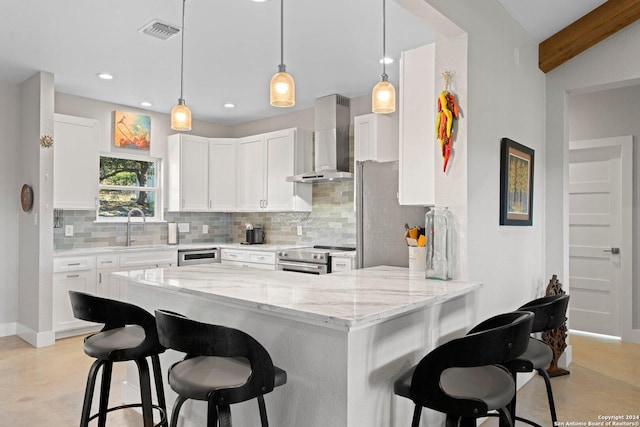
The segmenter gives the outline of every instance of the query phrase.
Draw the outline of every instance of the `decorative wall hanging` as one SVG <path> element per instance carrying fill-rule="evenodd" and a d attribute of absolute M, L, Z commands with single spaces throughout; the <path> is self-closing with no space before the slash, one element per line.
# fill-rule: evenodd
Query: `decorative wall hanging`
<path fill-rule="evenodd" d="M 500 225 L 507 225 L 528 226 L 532 225 L 534 150 L 520 144 L 507 138 L 501 138 L 500 202 Z"/>
<path fill-rule="evenodd" d="M 114 113 L 114 119 L 113 146 L 117 148 L 128 148 L 146 151 L 150 151 L 150 125 L 151 117 L 134 113 L 123 112 L 116 110 Z"/>
<path fill-rule="evenodd" d="M 46 148 L 50 148 L 53 144 L 53 137 L 49 135 L 42 135 L 40 138 L 40 143 L 41 147 Z"/>
<path fill-rule="evenodd" d="M 436 124 L 435 128 L 437 137 L 441 146 L 443 161 L 443 172 L 446 172 L 451 153 L 454 131 L 453 125 L 454 119 L 458 119 L 459 115 L 459 109 L 454 96 L 449 90 L 449 85 L 451 74 L 448 70 L 442 74 L 445 81 L 445 89 L 440 94 L 437 101 L 437 105 Z"/>
<path fill-rule="evenodd" d="M 34 198 L 33 194 L 33 190 L 31 186 L 24 184 L 21 189 L 20 200 L 21 198 L 21 206 L 24 212 L 30 211 L 33 205 Z"/>

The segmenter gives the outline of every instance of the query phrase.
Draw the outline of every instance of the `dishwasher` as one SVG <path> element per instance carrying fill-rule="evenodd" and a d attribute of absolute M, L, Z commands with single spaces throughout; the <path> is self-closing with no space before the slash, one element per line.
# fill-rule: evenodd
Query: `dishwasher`
<path fill-rule="evenodd" d="M 178 266 L 186 266 L 207 264 L 214 263 L 220 263 L 220 248 L 210 247 L 212 248 L 188 249 L 178 249 Z"/>

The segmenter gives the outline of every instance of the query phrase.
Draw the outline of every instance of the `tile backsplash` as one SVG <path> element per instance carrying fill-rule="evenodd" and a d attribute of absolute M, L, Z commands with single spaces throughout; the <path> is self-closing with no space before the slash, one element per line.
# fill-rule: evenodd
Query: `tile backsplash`
<path fill-rule="evenodd" d="M 266 243 L 277 244 L 308 245 L 318 244 L 355 245 L 356 225 L 353 198 L 354 181 L 340 181 L 342 182 L 319 183 L 313 184 L 313 197 L 312 212 L 299 213 L 293 212 L 281 212 L 187 213 L 165 212 L 165 222 L 189 223 L 189 233 L 179 233 L 179 243 L 223 242 L 228 243 L 238 243 L 245 240 L 245 224 L 263 225 L 266 237 Z M 54 228 L 54 248 L 58 250 L 118 246 L 126 246 L 126 223 L 99 223 L 95 221 L 95 211 L 63 210 L 60 228 Z M 142 225 L 136 222 L 132 227 L 132 233 L 135 240 L 134 245 L 154 245 L 167 243 L 167 223 L 147 223 L 145 231 Z M 73 237 L 65 237 L 65 225 L 73 225 L 74 233 Z M 203 225 L 208 225 L 208 233 L 203 233 Z M 302 226 L 302 235 L 298 237 L 298 226 Z"/>

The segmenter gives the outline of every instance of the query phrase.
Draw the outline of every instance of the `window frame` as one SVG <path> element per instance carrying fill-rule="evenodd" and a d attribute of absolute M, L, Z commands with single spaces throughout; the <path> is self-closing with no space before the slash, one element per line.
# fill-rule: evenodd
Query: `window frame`
<path fill-rule="evenodd" d="M 144 156 L 126 153 L 99 152 L 99 160 L 103 157 L 149 162 L 155 163 L 156 183 L 155 187 L 141 187 L 110 185 L 102 185 L 98 180 L 98 196 L 95 222 L 104 223 L 127 223 L 127 217 L 108 217 L 100 216 L 100 190 L 107 190 L 151 191 L 155 193 L 156 198 L 155 205 L 155 215 L 152 217 L 146 217 L 147 222 L 159 223 L 164 222 L 164 183 L 162 158 L 156 157 Z M 100 169 L 100 160 L 97 165 Z M 134 218 L 140 218 L 137 214 Z"/>

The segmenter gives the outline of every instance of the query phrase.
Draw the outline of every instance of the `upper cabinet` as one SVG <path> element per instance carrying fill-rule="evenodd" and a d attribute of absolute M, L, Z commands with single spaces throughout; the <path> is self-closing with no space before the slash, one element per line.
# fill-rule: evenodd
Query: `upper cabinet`
<path fill-rule="evenodd" d="M 385 115 L 371 113 L 364 115 L 354 117 L 354 156 L 356 161 L 374 160 L 380 162 L 395 161 L 399 159 L 398 144 L 392 133 L 393 118 Z"/>
<path fill-rule="evenodd" d="M 169 135 L 167 151 L 168 155 L 168 180 L 167 203 L 168 211 L 226 211 L 235 209 L 235 194 L 236 190 L 235 181 L 236 141 L 232 139 L 224 139 L 208 138 L 183 134 Z"/>
<path fill-rule="evenodd" d="M 293 128 L 242 138 L 209 138 L 180 134 L 170 136 L 168 142 L 168 179 L 167 204 L 169 211 L 311 211 L 312 185 L 288 182 L 285 178 L 311 169 L 312 153 L 312 135 L 310 131 Z"/>
<path fill-rule="evenodd" d="M 97 120 L 75 117 L 55 113 L 54 118 L 54 207 L 62 209 L 93 210 L 97 209 L 99 176 L 99 124 Z"/>
<path fill-rule="evenodd" d="M 435 201 L 435 162 L 436 144 L 434 125 L 436 111 L 435 74 L 435 44 L 430 44 L 418 48 L 402 52 L 400 65 L 399 146 L 399 204 L 404 205 L 433 205 Z"/>
<path fill-rule="evenodd" d="M 312 186 L 308 184 L 295 183 L 286 181 L 286 177 L 298 174 L 311 169 L 312 133 L 306 130 L 293 128 L 239 139 L 238 144 L 238 210 L 251 211 L 311 211 Z"/>

